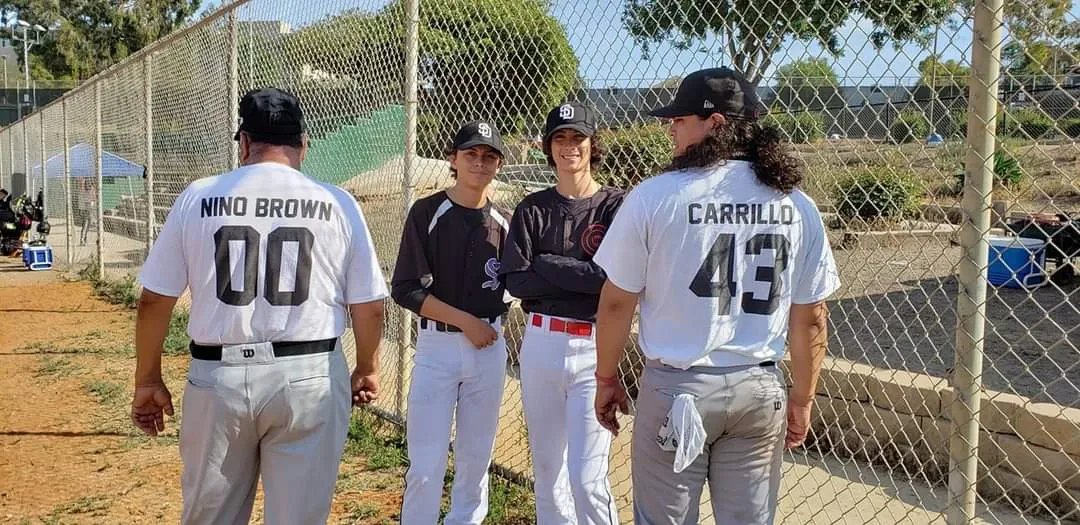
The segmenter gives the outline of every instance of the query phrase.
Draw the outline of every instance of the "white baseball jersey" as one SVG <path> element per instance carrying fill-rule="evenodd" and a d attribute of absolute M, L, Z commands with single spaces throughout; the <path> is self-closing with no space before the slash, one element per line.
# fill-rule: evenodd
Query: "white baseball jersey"
<path fill-rule="evenodd" d="M 839 287 L 839 279 L 822 220 L 814 202 L 800 190 L 784 195 L 758 181 L 748 161 L 729 161 L 719 168 L 665 173 L 640 183 L 626 198 L 594 258 L 614 285 L 633 293 L 641 293 L 639 341 L 646 357 L 682 369 L 692 366 L 730 366 L 780 360 L 784 354 L 790 305 L 823 301 Z"/>
<path fill-rule="evenodd" d="M 281 163 L 260 163 L 194 182 L 177 198 L 139 276 L 145 289 L 167 296 L 179 296 L 190 286 L 192 302 L 188 334 L 196 343 L 208 345 L 320 340 L 339 337 L 345 331 L 348 305 L 382 299 L 389 294 L 362 211 L 354 198 L 342 189 L 316 181 Z"/>

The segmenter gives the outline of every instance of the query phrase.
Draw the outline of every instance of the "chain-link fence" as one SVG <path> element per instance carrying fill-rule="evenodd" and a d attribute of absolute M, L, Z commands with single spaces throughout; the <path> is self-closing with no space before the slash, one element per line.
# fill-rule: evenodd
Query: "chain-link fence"
<path fill-rule="evenodd" d="M 786 454 L 779 522 L 792 523 L 965 523 L 972 517 L 991 523 L 1046 523 L 1080 519 L 1080 361 L 1075 257 L 1080 256 L 1080 122 L 1079 13 L 1066 2 L 937 1 L 851 3 L 805 1 L 513 0 L 308 1 L 253 0 L 229 5 L 115 66 L 40 111 L 0 131 L 0 182 L 28 194 L 44 187 L 57 260 L 117 276 L 136 271 L 176 196 L 193 180 L 225 171 L 237 163 L 233 135 L 239 94 L 269 84 L 297 92 L 309 117 L 312 148 L 302 168 L 308 175 L 347 188 L 365 209 L 385 276 L 393 271 L 403 219 L 411 202 L 451 184 L 445 153 L 453 129 L 469 119 L 488 118 L 502 129 L 510 154 L 493 187 L 496 203 L 511 210 L 524 195 L 555 183 L 538 140 L 546 111 L 565 100 L 583 101 L 597 111 L 606 154 L 595 177 L 622 188 L 660 172 L 672 153 L 667 130 L 646 111 L 671 100 L 680 77 L 703 66 L 732 65 L 758 80 L 770 123 L 780 127 L 805 165 L 804 188 L 822 208 L 844 285 L 831 301 L 829 348 L 808 445 Z M 532 476 L 515 359 L 523 333 L 522 311 L 515 306 L 505 325 L 512 360 L 494 458 L 499 472 L 524 481 Z M 381 357 L 384 391 L 377 410 L 399 424 L 403 420 L 415 332 L 413 315 L 390 304 Z M 613 445 L 610 476 L 624 523 L 631 521 L 630 437 L 624 431 Z M 632 395 L 643 363 L 636 345 L 631 345 L 622 372 Z M 707 496 L 701 515 L 710 523 Z"/>

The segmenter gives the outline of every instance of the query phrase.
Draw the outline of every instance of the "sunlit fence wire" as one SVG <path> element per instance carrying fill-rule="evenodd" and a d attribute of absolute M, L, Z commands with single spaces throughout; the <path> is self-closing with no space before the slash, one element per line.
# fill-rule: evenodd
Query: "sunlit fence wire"
<path fill-rule="evenodd" d="M 136 271 L 176 196 L 192 181 L 235 166 L 236 99 L 249 89 L 271 85 L 297 92 L 306 109 L 312 146 L 302 168 L 308 175 L 349 190 L 365 210 L 385 276 L 392 275 L 405 212 L 411 202 L 451 184 L 446 152 L 452 132 L 467 119 L 490 118 L 507 137 L 509 156 L 493 187 L 496 203 L 511 210 L 524 195 L 555 183 L 538 141 L 546 111 L 565 100 L 578 100 L 596 109 L 606 154 L 596 175 L 603 183 L 627 188 L 661 171 L 672 155 L 667 129 L 646 111 L 670 100 L 681 76 L 700 67 L 730 65 L 756 79 L 770 124 L 780 127 L 805 166 L 804 189 L 822 209 L 844 284 L 830 303 L 829 354 L 818 390 L 813 428 L 806 447 L 786 454 L 780 511 L 784 523 L 920 523 L 945 521 L 946 510 L 996 523 L 1040 523 L 1080 519 L 1080 314 L 1074 263 L 1080 254 L 1080 68 L 1076 68 L 1080 33 L 1076 10 L 1045 0 L 1005 5 L 999 45 L 976 53 L 975 24 L 993 28 L 992 2 L 971 5 L 943 0 L 865 3 L 850 9 L 831 2 L 707 0 L 692 5 L 658 0 L 418 0 L 419 18 L 412 24 L 405 1 L 255 0 L 230 4 L 90 80 L 41 110 L 0 131 L 0 183 L 22 195 L 44 189 L 57 261 L 118 276 Z M 515 305 L 505 324 L 512 358 L 494 459 L 499 473 L 524 482 L 532 476 L 515 359 L 523 332 L 523 313 Z M 399 425 L 404 419 L 415 335 L 413 315 L 389 304 L 381 357 L 383 394 L 376 411 Z M 624 522 L 631 521 L 630 439 L 625 431 L 613 445 L 610 476 Z M 621 369 L 632 396 L 644 361 L 633 343 Z M 418 46 L 414 94 L 407 90 L 410 33 Z M 986 56 L 1002 73 L 994 78 L 977 57 Z M 977 460 L 974 478 L 964 474 L 965 459 Z M 978 505 L 969 509 L 962 495 L 970 487 Z M 969 395 L 980 391 L 978 414 Z M 975 274 L 961 271 L 969 257 Z"/>

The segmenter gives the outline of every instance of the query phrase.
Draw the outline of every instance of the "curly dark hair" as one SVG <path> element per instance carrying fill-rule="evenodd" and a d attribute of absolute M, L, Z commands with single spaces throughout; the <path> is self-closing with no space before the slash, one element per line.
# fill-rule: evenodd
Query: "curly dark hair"
<path fill-rule="evenodd" d="M 787 195 L 802 183 L 803 177 L 801 165 L 798 159 L 784 148 L 780 131 L 774 126 L 746 120 L 725 119 L 724 123 L 714 128 L 702 142 L 688 147 L 682 155 L 676 156 L 668 167 L 667 171 L 675 171 L 689 168 L 702 168 L 722 165 L 726 160 L 746 160 L 751 162 L 755 173 L 759 181 Z"/>
<path fill-rule="evenodd" d="M 594 171 L 598 169 L 602 161 L 605 151 L 601 140 L 598 134 L 595 134 L 590 137 L 590 154 L 589 158 L 590 164 L 590 168 Z M 551 136 L 543 141 L 542 148 L 543 152 L 546 156 L 548 165 L 554 169 L 556 166 L 551 150 Z"/>

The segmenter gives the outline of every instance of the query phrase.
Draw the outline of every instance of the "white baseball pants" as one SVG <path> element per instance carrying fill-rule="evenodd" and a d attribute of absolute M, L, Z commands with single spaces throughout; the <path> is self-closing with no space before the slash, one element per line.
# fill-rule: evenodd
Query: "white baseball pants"
<path fill-rule="evenodd" d="M 608 479 L 608 462 L 612 435 L 597 422 L 594 409 L 596 356 L 595 327 L 589 337 L 551 331 L 550 321 L 557 318 L 541 316 L 542 326 L 534 326 L 532 314 L 528 314 L 520 358 L 522 395 L 533 465 L 536 500 L 537 525 L 613 525 L 618 523 L 617 510 Z"/>
<path fill-rule="evenodd" d="M 271 343 L 224 346 L 221 361 L 192 359 L 184 392 L 179 446 L 182 462 L 182 524 L 248 524 L 251 514 L 258 478 L 262 477 L 264 492 L 264 519 L 266 524 L 322 524 L 327 521 L 351 413 L 350 373 L 339 342 L 333 352 L 275 358 Z"/>
<path fill-rule="evenodd" d="M 500 322 L 492 326 L 501 335 L 492 346 L 477 350 L 462 333 L 436 331 L 432 322 L 419 330 L 409 393 L 406 422 L 409 463 L 401 514 L 401 525 L 433 525 L 437 523 L 447 463 L 452 422 L 456 419 L 456 435 L 454 439 L 454 476 L 450 499 L 450 509 L 443 522 L 448 525 L 482 523 L 488 511 L 488 475 L 505 384 L 507 353 Z"/>

